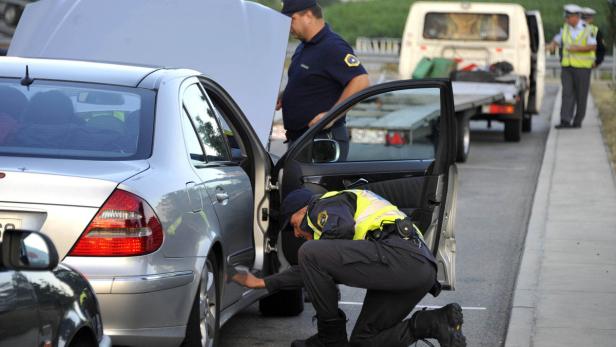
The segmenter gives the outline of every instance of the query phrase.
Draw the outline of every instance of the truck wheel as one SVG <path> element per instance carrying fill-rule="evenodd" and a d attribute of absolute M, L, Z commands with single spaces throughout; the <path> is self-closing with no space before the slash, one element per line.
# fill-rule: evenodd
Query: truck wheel
<path fill-rule="evenodd" d="M 522 124 L 522 131 L 526 133 L 527 133 L 532 131 L 532 114 L 525 113 L 523 117 Z"/>
<path fill-rule="evenodd" d="M 463 118 L 458 120 L 457 125 L 457 148 L 456 161 L 461 163 L 466 162 L 470 151 L 470 133 L 469 118 Z"/>
<path fill-rule="evenodd" d="M 5 8 L 3 17 L 4 21 L 7 25 L 11 27 L 15 27 L 17 24 L 20 18 L 22 10 L 20 7 L 13 5 L 6 5 L 6 8 Z"/>
<path fill-rule="evenodd" d="M 519 142 L 521 138 L 522 123 L 522 119 L 513 119 L 505 121 L 504 137 L 505 141 L 510 142 Z"/>
<path fill-rule="evenodd" d="M 522 120 L 522 132 L 529 133 L 532 129 L 532 113 L 527 113 L 525 107 L 524 103 L 524 99 L 522 98 L 520 102 L 518 103 L 517 112 L 520 112 Z"/>
<path fill-rule="evenodd" d="M 285 317 L 296 316 L 303 312 L 304 308 L 303 289 L 298 289 L 296 290 L 283 290 L 264 298 L 259 301 L 259 309 L 263 316 L 279 316 Z"/>

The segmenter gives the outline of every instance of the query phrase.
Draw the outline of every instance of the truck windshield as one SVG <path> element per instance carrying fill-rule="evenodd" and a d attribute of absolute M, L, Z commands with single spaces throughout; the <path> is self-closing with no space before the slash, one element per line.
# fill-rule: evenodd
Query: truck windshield
<path fill-rule="evenodd" d="M 144 159 L 150 156 L 152 144 L 155 92 L 145 89 L 96 84 L 35 80 L 30 86 L 22 86 L 18 79 L 0 79 L 0 156 L 27 156 L 53 158 L 100 160 L 129 160 Z"/>
<path fill-rule="evenodd" d="M 488 41 L 504 41 L 508 40 L 509 34 L 509 18 L 506 14 L 454 13 L 440 13 L 432 12 L 426 14 L 423 32 L 424 39 L 451 40 Z"/>

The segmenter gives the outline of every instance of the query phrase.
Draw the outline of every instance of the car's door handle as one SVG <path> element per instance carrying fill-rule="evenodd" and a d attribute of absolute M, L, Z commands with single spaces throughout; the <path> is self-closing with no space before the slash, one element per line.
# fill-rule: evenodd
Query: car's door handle
<path fill-rule="evenodd" d="M 216 198 L 218 202 L 223 203 L 229 200 L 229 195 L 225 192 L 219 192 L 217 193 L 216 194 Z"/>

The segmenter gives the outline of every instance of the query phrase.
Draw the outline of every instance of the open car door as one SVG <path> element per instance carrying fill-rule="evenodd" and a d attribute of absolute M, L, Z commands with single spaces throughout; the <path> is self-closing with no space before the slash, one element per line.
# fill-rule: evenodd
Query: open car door
<path fill-rule="evenodd" d="M 450 82 L 443 80 L 407 80 L 387 83 L 371 87 L 353 96 L 334 108 L 316 125 L 295 142 L 274 168 L 281 199 L 292 190 L 302 187 L 310 189 L 317 193 L 334 190 L 352 189 L 367 189 L 379 194 L 397 206 L 413 219 L 423 233 L 426 243 L 437 257 L 439 279 L 445 289 L 453 290 L 455 286 L 455 251 L 454 222 L 456 209 L 457 171 L 455 164 L 455 124 L 452 89 Z M 326 126 L 342 117 L 346 117 L 346 126 L 350 136 L 348 154 L 343 143 L 338 143 L 327 136 Z M 287 259 L 296 253 L 297 243 L 282 236 L 282 246 Z"/>

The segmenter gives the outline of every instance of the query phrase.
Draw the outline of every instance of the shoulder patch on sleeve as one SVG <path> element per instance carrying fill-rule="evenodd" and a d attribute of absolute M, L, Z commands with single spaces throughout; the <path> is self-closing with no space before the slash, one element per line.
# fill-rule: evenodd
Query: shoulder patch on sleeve
<path fill-rule="evenodd" d="M 355 55 L 351 54 L 347 54 L 344 59 L 345 64 L 350 67 L 356 67 L 360 65 L 361 63 L 360 61 Z"/>

